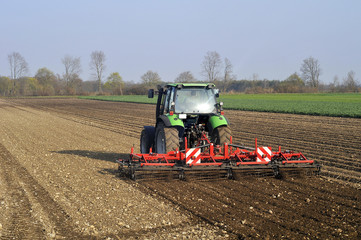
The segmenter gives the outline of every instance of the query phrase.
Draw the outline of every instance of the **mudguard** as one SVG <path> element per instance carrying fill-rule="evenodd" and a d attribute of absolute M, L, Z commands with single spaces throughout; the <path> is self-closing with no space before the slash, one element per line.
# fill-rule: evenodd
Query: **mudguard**
<path fill-rule="evenodd" d="M 208 123 L 209 121 L 209 125 L 208 126 L 211 134 L 212 130 L 220 126 L 225 126 L 229 125 L 229 123 L 226 117 L 222 115 L 214 115 L 210 117 Z"/>
<path fill-rule="evenodd" d="M 175 126 L 184 128 L 184 124 L 182 120 L 178 118 L 178 115 L 176 114 L 171 115 L 168 114 L 160 116 L 160 118 L 164 123 L 166 127 L 175 127 Z"/>

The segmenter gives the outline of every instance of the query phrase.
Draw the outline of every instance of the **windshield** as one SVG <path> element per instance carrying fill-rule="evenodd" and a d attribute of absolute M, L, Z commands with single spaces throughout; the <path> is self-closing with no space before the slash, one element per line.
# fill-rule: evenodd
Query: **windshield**
<path fill-rule="evenodd" d="M 183 88 L 176 91 L 175 106 L 175 112 L 178 113 L 216 113 L 216 101 L 215 94 L 213 89 L 197 88 Z"/>

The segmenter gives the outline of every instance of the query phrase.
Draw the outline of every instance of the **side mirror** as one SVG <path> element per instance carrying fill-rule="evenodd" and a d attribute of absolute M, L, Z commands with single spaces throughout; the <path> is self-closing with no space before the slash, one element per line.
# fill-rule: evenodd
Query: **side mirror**
<path fill-rule="evenodd" d="M 214 89 L 215 95 L 217 99 L 219 96 L 219 91 L 220 93 L 219 89 Z"/>
<path fill-rule="evenodd" d="M 149 89 L 148 92 L 148 98 L 154 98 L 154 89 Z"/>

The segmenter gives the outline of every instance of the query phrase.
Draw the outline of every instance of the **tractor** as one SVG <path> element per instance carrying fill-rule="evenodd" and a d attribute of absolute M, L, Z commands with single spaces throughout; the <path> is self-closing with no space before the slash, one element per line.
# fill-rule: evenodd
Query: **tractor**
<path fill-rule="evenodd" d="M 282 151 L 280 146 L 274 151 L 271 147 L 259 146 L 256 138 L 254 147 L 242 146 L 233 143 L 229 123 L 224 114 L 222 102 L 217 102 L 219 91 L 213 83 L 176 83 L 157 87 L 158 96 L 156 108 L 156 126 L 144 126 L 140 138 L 140 153 L 134 153 L 134 147 L 131 148 L 129 159 L 120 159 L 116 161 L 120 164 L 118 168 L 121 176 L 127 176 L 134 180 L 140 175 L 147 172 L 156 173 L 160 171 L 177 172 L 179 180 L 186 180 L 186 172 L 207 172 L 212 171 L 225 173 L 223 176 L 233 180 L 235 171 L 255 171 L 270 172 L 277 178 L 281 177 L 280 169 L 286 170 L 299 169 L 311 169 L 312 173 L 319 174 L 321 166 L 314 160 L 307 159 L 302 153 L 286 150 Z M 149 89 L 148 98 L 154 98 L 155 93 L 154 89 Z"/>
<path fill-rule="evenodd" d="M 170 151 L 181 150 L 206 144 L 205 140 L 201 140 L 204 133 L 215 145 L 222 145 L 225 143 L 230 143 L 231 133 L 228 120 L 224 115 L 223 106 L 223 102 L 216 102 L 219 95 L 219 91 L 213 83 L 177 83 L 173 84 L 169 84 L 164 87 L 158 86 L 158 96 L 156 108 L 156 126 L 145 126 L 141 133 L 140 142 L 140 147 L 141 153 L 149 153 L 151 148 L 156 153 L 166 153 Z M 155 92 L 153 88 L 148 91 L 148 97 L 153 98 Z M 188 139 L 186 147 L 185 145 L 185 137 Z"/>

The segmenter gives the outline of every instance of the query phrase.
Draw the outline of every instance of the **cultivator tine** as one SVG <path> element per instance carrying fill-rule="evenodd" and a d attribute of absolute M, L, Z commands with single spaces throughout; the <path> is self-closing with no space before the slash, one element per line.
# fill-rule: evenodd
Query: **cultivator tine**
<path fill-rule="evenodd" d="M 279 166 L 275 164 L 271 164 L 273 172 L 275 178 L 280 179 L 282 178 L 282 176 L 280 172 Z"/>
<path fill-rule="evenodd" d="M 180 169 L 179 171 L 179 175 L 178 176 L 179 180 L 183 180 L 182 181 L 186 180 L 185 175 L 184 169 Z"/>
<path fill-rule="evenodd" d="M 126 177 L 126 176 L 123 164 L 119 164 L 118 169 L 119 175 L 121 178 Z"/>
<path fill-rule="evenodd" d="M 232 168 L 228 168 L 227 171 L 227 175 L 225 176 L 229 179 L 234 179 L 234 176 Z"/>
<path fill-rule="evenodd" d="M 133 167 L 132 165 L 129 169 L 129 176 L 131 180 L 135 181 L 136 179 L 136 173 L 134 165 Z"/>

